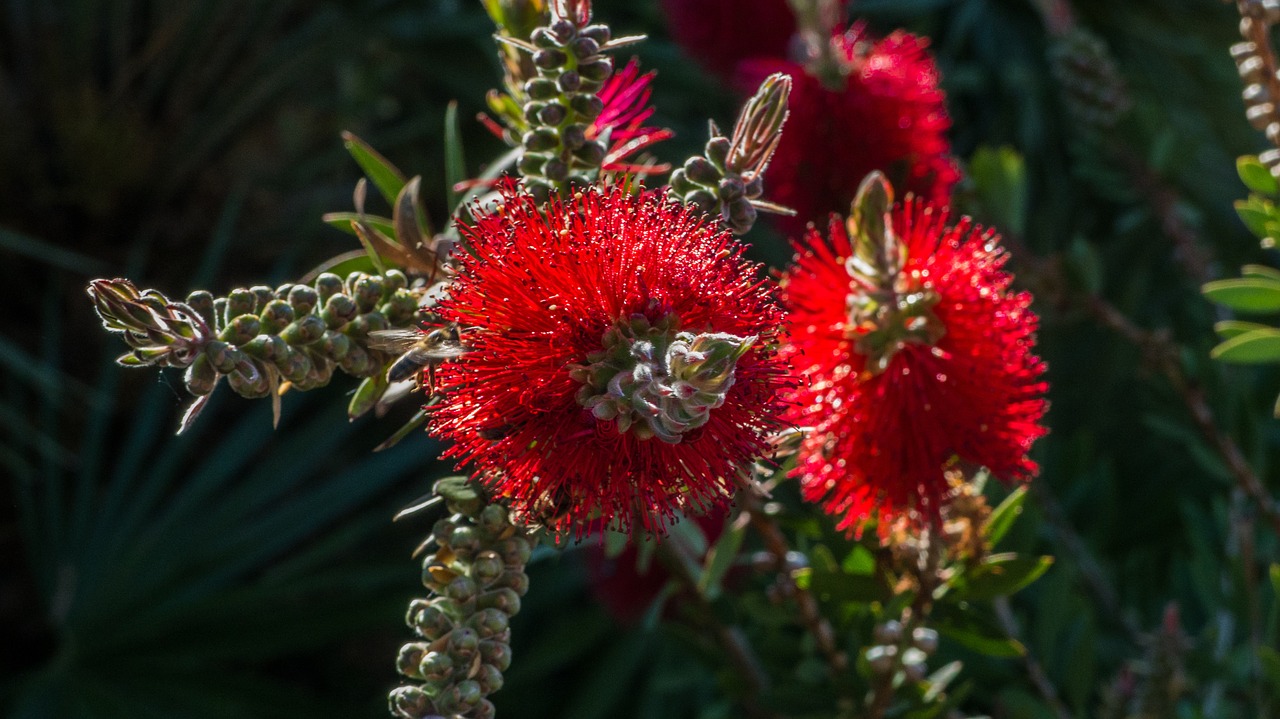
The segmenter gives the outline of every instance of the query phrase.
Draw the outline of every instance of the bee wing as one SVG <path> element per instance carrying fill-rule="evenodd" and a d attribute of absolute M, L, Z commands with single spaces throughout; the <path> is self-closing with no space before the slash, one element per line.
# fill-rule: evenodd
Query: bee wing
<path fill-rule="evenodd" d="M 371 349 L 393 352 L 402 352 L 409 349 L 423 338 L 422 333 L 416 330 L 396 329 L 389 329 L 385 330 L 375 330 L 368 333 L 368 344 Z"/>
<path fill-rule="evenodd" d="M 459 343 L 446 343 L 423 350 L 423 354 L 432 359 L 440 360 L 453 359 L 461 356 L 470 351 L 470 348 Z"/>

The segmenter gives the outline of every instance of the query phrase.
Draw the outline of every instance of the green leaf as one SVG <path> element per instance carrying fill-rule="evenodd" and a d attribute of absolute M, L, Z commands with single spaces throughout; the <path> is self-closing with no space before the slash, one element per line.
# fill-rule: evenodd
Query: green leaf
<path fill-rule="evenodd" d="M 447 206 L 456 214 L 461 198 L 456 186 L 466 180 L 466 176 L 464 152 L 458 122 L 458 104 L 456 100 L 450 102 L 446 109 L 444 134 L 445 184 Z"/>
<path fill-rule="evenodd" d="M 1248 278 L 1269 279 L 1280 283 L 1280 270 L 1263 265 L 1255 264 L 1243 265 L 1241 269 L 1242 276 Z"/>
<path fill-rule="evenodd" d="M 379 452 L 394 446 L 415 430 L 421 427 L 429 417 L 429 412 L 425 409 L 420 409 L 401 427 L 391 436 L 386 440 L 373 449 L 374 452 Z"/>
<path fill-rule="evenodd" d="M 838 602 L 860 602 L 885 601 L 892 596 L 891 590 L 879 576 L 852 575 L 840 572 L 820 571 L 810 567 L 797 570 L 793 576 L 798 587 L 810 590 L 821 599 Z"/>
<path fill-rule="evenodd" d="M 1011 529 L 1022 510 L 1027 494 L 1027 488 L 1023 486 L 1017 488 L 1006 497 L 992 512 L 984 526 L 983 531 L 988 542 L 994 547 L 1007 533 Z"/>
<path fill-rule="evenodd" d="M 1272 328 L 1252 330 L 1229 339 L 1215 347 L 1210 354 L 1211 358 L 1226 362 L 1240 364 L 1267 364 L 1280 362 L 1280 330 Z"/>
<path fill-rule="evenodd" d="M 353 212 L 331 212 L 323 215 L 322 220 L 331 226 L 353 236 L 357 235 L 353 223 L 362 221 L 385 235 L 390 237 L 395 235 L 394 221 L 384 217 L 369 215 L 362 216 Z"/>
<path fill-rule="evenodd" d="M 1238 215 L 1251 233 L 1260 238 L 1267 236 L 1266 224 L 1271 220 L 1271 215 L 1265 203 L 1258 198 L 1252 198 L 1248 201 L 1240 200 L 1235 202 L 1234 206 Z"/>
<path fill-rule="evenodd" d="M 304 275 L 297 283 L 302 284 L 310 284 L 322 273 L 329 272 L 344 277 L 355 271 L 361 271 L 371 274 L 378 272 L 366 250 L 352 250 L 325 260 Z"/>
<path fill-rule="evenodd" d="M 971 650 L 990 657 L 1005 658 L 1019 657 L 1025 654 L 1025 647 L 1019 642 L 1006 636 L 998 635 L 991 631 L 986 631 L 974 622 L 968 621 L 963 625 L 941 620 L 933 625 L 941 635 Z"/>
<path fill-rule="evenodd" d="M 1214 328 L 1215 332 L 1224 340 L 1232 338 L 1254 330 L 1269 329 L 1271 328 L 1267 325 L 1251 322 L 1235 320 L 1226 320 L 1215 323 Z"/>
<path fill-rule="evenodd" d="M 1009 554 L 991 555 L 983 564 L 967 572 L 956 575 L 948 584 L 962 599 L 982 600 L 1011 595 L 1038 579 L 1053 564 L 1053 557 Z"/>
<path fill-rule="evenodd" d="M 377 250 L 370 235 L 371 229 L 366 226 L 357 223 L 352 225 L 356 232 L 357 237 L 366 252 L 369 259 L 379 273 L 384 275 L 386 271 L 383 259 Z"/>
<path fill-rule="evenodd" d="M 388 204 L 393 204 L 406 182 L 406 178 L 397 168 L 365 142 L 350 132 L 343 131 L 342 136 L 345 147 L 377 188 Z"/>
<path fill-rule="evenodd" d="M 1240 156 L 1237 161 L 1237 170 L 1241 180 L 1251 191 L 1267 195 L 1275 195 L 1280 194 L 1280 184 L 1267 168 L 1254 156 Z"/>
<path fill-rule="evenodd" d="M 1015 235 L 1021 235 L 1025 228 L 1026 206 L 1026 191 L 1025 164 L 1022 156 L 1013 147 L 1004 146 L 997 148 L 981 147 L 976 150 L 970 160 L 970 174 L 981 202 L 993 223 L 1003 227 Z"/>
<path fill-rule="evenodd" d="M 1214 281 L 1203 285 L 1202 292 L 1211 301 L 1225 305 L 1237 311 L 1249 313 L 1269 313 L 1280 312 L 1280 281 L 1261 277 L 1248 277 Z"/>
<path fill-rule="evenodd" d="M 841 570 L 846 574 L 867 576 L 874 573 L 876 566 L 875 557 L 867 547 L 861 544 L 856 544 L 841 564 Z"/>
<path fill-rule="evenodd" d="M 719 597 L 723 579 L 737 557 L 746 534 L 746 524 L 742 522 L 731 522 L 707 553 L 703 570 L 698 582 L 698 591 L 709 600 L 713 601 Z"/>
<path fill-rule="evenodd" d="M 363 380 L 354 392 L 348 408 L 348 419 L 352 421 L 366 413 L 373 408 L 389 386 L 384 372 L 379 372 L 374 375 Z"/>

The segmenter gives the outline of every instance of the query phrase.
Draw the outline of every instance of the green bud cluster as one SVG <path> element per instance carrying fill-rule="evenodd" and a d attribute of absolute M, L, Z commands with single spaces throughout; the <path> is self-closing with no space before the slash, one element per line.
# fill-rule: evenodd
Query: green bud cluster
<path fill-rule="evenodd" d="M 1070 114 L 1086 127 L 1099 131 L 1111 130 L 1132 104 L 1127 88 L 1105 41 L 1093 33 L 1081 28 L 1075 28 L 1054 42 L 1050 50 L 1050 60 L 1053 72 L 1063 90 L 1064 101 Z"/>
<path fill-rule="evenodd" d="M 188 424 L 223 377 L 236 393 L 249 398 L 266 397 L 285 380 L 301 391 L 326 385 L 337 368 L 355 377 L 370 377 L 381 373 L 388 359 L 367 346 L 370 331 L 412 325 L 419 306 L 419 297 L 409 288 L 406 274 L 390 269 L 384 276 L 353 272 L 345 278 L 323 272 L 311 285 L 287 284 L 275 289 L 264 286 L 237 289 L 218 299 L 206 291 L 193 291 L 184 302 L 173 302 L 155 290 L 139 291 L 127 280 L 94 280 L 88 290 L 106 329 L 121 333 L 133 350 L 117 360 L 125 366 L 155 366 L 185 368 L 185 388 L 198 399 L 183 424 Z"/>
<path fill-rule="evenodd" d="M 524 569 L 531 556 L 533 542 L 512 523 L 504 506 L 488 503 L 459 476 L 437 481 L 436 493 L 444 498 L 452 516 L 436 521 L 431 537 L 437 548 L 424 558 L 422 580 L 431 597 L 412 600 L 405 620 L 419 638 L 402 646 L 396 663 L 400 673 L 414 682 L 395 688 L 389 697 L 391 715 L 405 719 L 436 717 L 487 719 L 494 716 L 494 707 L 486 697 L 499 689 L 511 660 L 509 619 L 518 612 L 529 582 Z"/>
<path fill-rule="evenodd" d="M 523 120 L 528 124 L 519 141 L 524 151 L 517 165 L 530 191 L 541 200 L 574 184 L 590 184 L 598 172 L 606 154 L 605 138 L 588 138 L 590 124 L 603 112 L 604 104 L 597 94 L 613 72 L 613 61 L 602 52 L 610 47 L 611 31 L 605 24 L 579 24 L 577 19 L 553 13 L 548 24 L 533 31 L 528 43 L 520 46 L 531 54 L 536 75 L 526 81 L 521 89 L 524 97 Z"/>
<path fill-rule="evenodd" d="M 618 433 L 633 431 L 642 439 L 658 438 L 670 444 L 679 444 L 684 434 L 707 424 L 711 411 L 721 406 L 734 382 L 735 365 L 758 338 L 719 333 L 678 332 L 678 319 L 669 315 L 653 325 L 644 316 L 635 316 L 628 323 L 609 329 L 603 336 L 603 350 L 588 356 L 590 364 L 572 367 L 570 376 L 582 383 L 576 399 L 599 420 L 616 422 Z"/>
<path fill-rule="evenodd" d="M 913 683 L 923 681 L 927 675 L 927 659 L 938 650 L 938 632 L 928 627 L 916 626 L 908 632 L 898 620 L 892 619 L 876 626 L 873 632 L 874 644 L 864 652 L 868 667 L 874 675 L 881 677 L 891 677 L 899 671 L 903 673 L 905 679 Z"/>
<path fill-rule="evenodd" d="M 874 374 L 885 371 L 894 355 L 908 344 L 935 345 L 945 333 L 945 329 L 933 310 L 940 298 L 921 276 L 903 271 L 907 261 L 907 248 L 894 230 L 889 214 L 893 204 L 893 189 L 883 174 L 877 171 L 864 178 L 854 199 L 846 225 L 853 242 L 853 253 L 844 261 L 854 288 L 846 298 L 851 338 L 856 337 L 855 349 L 867 358 L 867 370 Z"/>
<path fill-rule="evenodd" d="M 691 157 L 671 174 L 668 195 L 671 199 L 697 208 L 710 215 L 719 217 L 734 234 L 745 234 L 755 223 L 759 210 L 794 214 L 789 210 L 763 200 L 763 175 L 777 147 L 788 113 L 787 106 L 792 80 L 780 72 L 765 79 L 753 97 L 748 100 L 739 116 L 731 139 L 723 135 L 712 122 L 710 139 L 704 148 L 704 155 Z"/>
<path fill-rule="evenodd" d="M 745 234 L 754 224 L 759 214 L 751 201 L 762 199 L 763 191 L 763 176 L 757 173 L 748 180 L 728 166 L 727 162 L 731 145 L 729 138 L 715 134 L 704 147 L 705 156 L 695 156 L 687 160 L 682 167 L 673 171 L 670 178 L 670 194 L 674 199 L 697 208 L 708 214 L 719 216 L 734 234 Z"/>

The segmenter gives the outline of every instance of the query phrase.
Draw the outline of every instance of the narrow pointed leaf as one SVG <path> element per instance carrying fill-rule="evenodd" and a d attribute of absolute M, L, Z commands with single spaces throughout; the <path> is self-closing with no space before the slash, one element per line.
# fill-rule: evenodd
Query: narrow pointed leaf
<path fill-rule="evenodd" d="M 456 100 L 450 102 L 446 110 L 444 134 L 445 175 L 447 207 L 452 208 L 457 207 L 460 197 L 456 188 L 458 184 L 466 180 L 465 159 L 458 121 L 458 104 Z"/>
<path fill-rule="evenodd" d="M 1240 364 L 1263 364 L 1280 362 L 1280 330 L 1269 328 L 1253 330 L 1231 338 L 1215 347 L 1211 352 L 1211 357 L 1221 361 Z"/>
<path fill-rule="evenodd" d="M 1219 280 L 1205 284 L 1202 288 L 1203 294 L 1210 300 L 1241 312 L 1260 313 L 1269 313 L 1280 312 L 1280 281 L 1259 277 Z"/>
<path fill-rule="evenodd" d="M 392 204 L 402 189 L 406 181 L 404 176 L 397 168 L 365 142 L 350 132 L 343 132 L 342 137 L 346 148 L 377 188 L 388 204 Z"/>
<path fill-rule="evenodd" d="M 398 430 L 389 438 L 374 448 L 373 452 L 379 452 L 394 446 L 402 440 L 412 432 L 421 427 L 426 421 L 429 415 L 426 409 L 420 409 Z"/>

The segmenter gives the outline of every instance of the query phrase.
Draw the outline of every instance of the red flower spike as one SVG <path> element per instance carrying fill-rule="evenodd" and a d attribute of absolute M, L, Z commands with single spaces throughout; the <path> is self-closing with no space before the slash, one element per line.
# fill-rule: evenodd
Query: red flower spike
<path fill-rule="evenodd" d="M 652 92 L 650 87 L 656 72 L 640 73 L 638 60 L 633 58 L 625 67 L 611 75 L 597 95 L 605 107 L 588 128 L 586 134 L 590 141 L 609 131 L 609 146 L 602 165 L 603 171 L 636 174 L 652 174 L 665 172 L 670 168 L 665 165 L 643 164 L 628 164 L 625 159 L 675 135 L 670 129 L 645 126 L 645 122 L 654 114 L 654 108 L 648 105 Z"/>
<path fill-rule="evenodd" d="M 672 37 L 686 53 L 715 74 L 729 78 L 738 62 L 749 57 L 786 57 L 792 37 L 796 31 L 796 19 L 786 0 L 663 0 L 662 5 Z"/>
<path fill-rule="evenodd" d="M 900 192 L 911 192 L 936 204 L 947 204 L 960 174 L 946 135 L 950 125 L 936 65 L 926 50 L 928 41 L 900 30 L 877 42 L 870 38 L 863 24 L 855 24 L 849 31 L 832 39 L 837 58 L 843 66 L 843 87 L 833 90 L 799 64 L 772 58 L 745 61 L 738 69 L 742 87 L 752 87 L 772 72 L 785 72 L 793 78 L 788 126 L 764 180 L 772 200 L 797 211 L 795 217 L 778 219 L 780 229 L 794 237 L 801 235 L 807 222 L 820 220 L 832 212 L 845 212 L 863 176 L 876 169 L 885 173 Z"/>
<path fill-rule="evenodd" d="M 742 258 L 743 247 L 696 213 L 649 192 L 631 196 L 620 189 L 589 188 L 542 206 L 507 184 L 501 206 L 460 230 L 471 252 L 461 254 L 459 275 L 437 310 L 443 320 L 461 323 L 470 352 L 436 371 L 445 396 L 432 410 L 435 431 L 455 443 L 445 454 L 473 467 L 474 475 L 525 520 L 578 536 L 604 526 L 660 532 L 676 510 L 702 511 L 728 502 L 751 463 L 766 452 L 768 436 L 781 425 L 781 391 L 791 383 L 774 348 L 783 317 L 769 284 L 759 278 L 758 266 Z"/>
<path fill-rule="evenodd" d="M 949 227 L 947 210 L 910 197 L 886 217 L 888 225 L 877 239 L 874 219 L 861 192 L 862 218 L 847 224 L 832 216 L 829 242 L 811 228 L 793 267 L 781 279 L 793 342 L 788 358 L 811 382 L 795 392 L 791 420 L 809 429 L 793 475 L 800 478 L 805 499 L 822 503 L 841 529 L 860 531 L 866 520 L 879 516 L 881 528 L 904 515 L 917 522 L 935 522 L 951 488 L 943 472 L 957 460 L 987 466 L 995 475 L 1008 480 L 1026 480 L 1038 471 L 1026 452 L 1046 430 L 1039 422 L 1046 411 L 1044 365 L 1032 352 L 1037 322 L 1028 292 L 1010 292 L 1012 277 L 1001 269 L 1008 258 L 996 234 L 964 219 Z M 890 251 L 877 253 L 876 240 L 883 240 Z M 883 208 L 893 200 L 884 185 Z"/>

